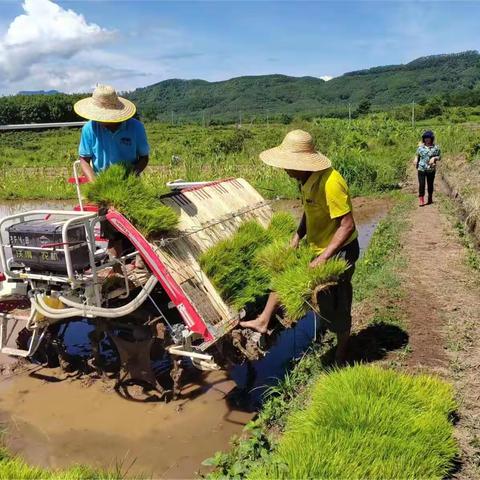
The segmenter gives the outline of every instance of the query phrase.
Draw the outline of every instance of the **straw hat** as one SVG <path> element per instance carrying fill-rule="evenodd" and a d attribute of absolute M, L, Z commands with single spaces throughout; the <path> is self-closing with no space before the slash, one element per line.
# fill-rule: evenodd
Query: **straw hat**
<path fill-rule="evenodd" d="M 81 100 L 75 103 L 74 107 L 74 111 L 80 116 L 87 119 L 101 122 L 114 123 L 118 123 L 126 120 L 132 117 L 136 111 L 135 105 L 130 101 L 118 96 L 113 87 L 106 85 L 97 84 L 92 96 Z"/>
<path fill-rule="evenodd" d="M 260 159 L 268 165 L 284 169 L 302 171 L 317 171 L 324 170 L 331 167 L 331 161 L 323 154 L 315 150 L 313 137 L 309 133 L 302 130 L 293 130 L 286 135 L 280 146 L 265 151 L 260 154 Z"/>

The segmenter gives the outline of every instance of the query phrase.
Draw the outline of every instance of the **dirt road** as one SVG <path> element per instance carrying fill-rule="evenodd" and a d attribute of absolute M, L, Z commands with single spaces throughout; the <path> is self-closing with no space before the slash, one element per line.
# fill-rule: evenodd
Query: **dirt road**
<path fill-rule="evenodd" d="M 405 295 L 400 303 L 406 318 L 411 354 L 405 357 L 406 366 L 409 370 L 435 372 L 455 385 L 460 405 L 456 434 L 462 450 L 462 466 L 454 477 L 469 480 L 480 478 L 480 281 L 478 273 L 467 265 L 465 249 L 461 243 L 450 219 L 439 203 L 412 210 L 407 220 L 410 226 L 404 235 L 403 241 L 406 264 L 402 274 Z"/>

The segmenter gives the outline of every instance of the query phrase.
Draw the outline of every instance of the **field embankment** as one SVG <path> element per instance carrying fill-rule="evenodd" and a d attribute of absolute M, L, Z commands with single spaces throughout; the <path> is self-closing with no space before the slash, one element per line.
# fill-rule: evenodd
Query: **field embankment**
<path fill-rule="evenodd" d="M 450 156 L 445 157 L 442 163 L 442 176 L 448 190 L 449 195 L 455 199 L 459 206 L 466 226 L 475 236 L 477 246 L 480 246 L 480 135 L 477 143 L 473 143 L 470 147 L 470 151 L 466 154 Z"/>

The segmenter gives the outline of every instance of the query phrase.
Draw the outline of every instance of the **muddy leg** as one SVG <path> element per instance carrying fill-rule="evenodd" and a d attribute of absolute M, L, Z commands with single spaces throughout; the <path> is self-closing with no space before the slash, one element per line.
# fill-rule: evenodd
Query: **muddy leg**
<path fill-rule="evenodd" d="M 181 359 L 172 359 L 173 364 L 170 373 L 170 375 L 173 381 L 173 399 L 176 400 L 181 392 L 180 382 L 183 369 L 181 365 Z"/>
<path fill-rule="evenodd" d="M 100 351 L 100 342 L 102 341 L 105 331 L 104 326 L 99 323 L 95 323 L 95 330 L 89 333 L 89 338 L 91 342 L 92 350 L 93 357 L 89 364 L 97 373 L 98 375 L 102 375 L 104 364 L 103 366 L 103 362 Z"/>

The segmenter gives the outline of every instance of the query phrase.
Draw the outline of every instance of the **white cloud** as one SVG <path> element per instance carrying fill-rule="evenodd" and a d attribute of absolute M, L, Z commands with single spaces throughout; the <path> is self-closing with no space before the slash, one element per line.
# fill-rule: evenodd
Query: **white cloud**
<path fill-rule="evenodd" d="M 319 78 L 325 81 L 328 81 L 332 79 L 333 78 L 334 78 L 333 76 L 323 75 L 325 76 L 322 76 Z"/>
<path fill-rule="evenodd" d="M 79 52 L 106 42 L 114 37 L 115 33 L 92 23 L 88 23 L 83 16 L 70 9 L 64 9 L 50 0 L 25 0 L 23 4 L 24 14 L 17 16 L 10 24 L 3 38 L 0 39 L 0 74 L 7 82 L 20 82 L 28 76 L 45 73 L 39 66 L 47 63 L 53 59 L 60 61 L 69 59 Z"/>

